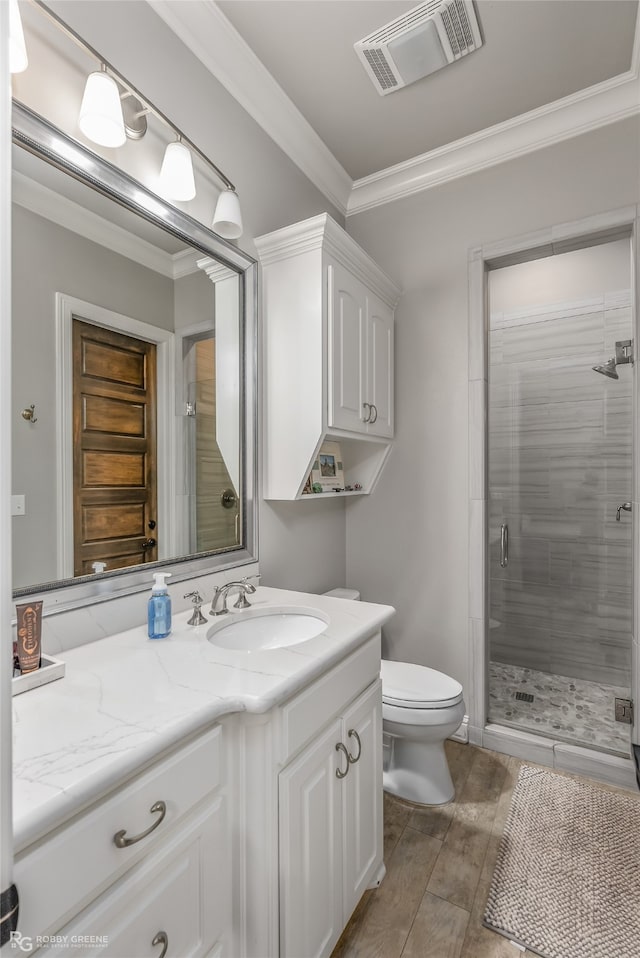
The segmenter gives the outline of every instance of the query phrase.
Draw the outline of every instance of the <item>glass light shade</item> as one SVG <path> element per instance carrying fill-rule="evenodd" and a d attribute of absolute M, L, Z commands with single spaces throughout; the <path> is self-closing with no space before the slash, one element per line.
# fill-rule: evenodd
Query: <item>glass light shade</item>
<path fill-rule="evenodd" d="M 167 145 L 162 164 L 160 175 L 160 191 L 164 197 L 177 201 L 187 201 L 195 198 L 196 192 L 191 154 L 188 148 L 178 140 Z"/>
<path fill-rule="evenodd" d="M 228 189 L 219 194 L 212 225 L 213 230 L 225 239 L 237 239 L 242 235 L 243 229 L 241 210 L 238 195 L 234 190 Z"/>
<path fill-rule="evenodd" d="M 86 137 L 96 144 L 113 148 L 121 146 L 126 142 L 126 136 L 119 91 L 115 80 L 105 72 L 93 72 L 87 79 L 79 116 L 79 126 Z"/>
<path fill-rule="evenodd" d="M 17 73 L 23 72 L 28 67 L 28 60 L 21 18 L 18 5 L 18 0 L 10 0 L 9 7 L 9 57 L 10 73 Z"/>

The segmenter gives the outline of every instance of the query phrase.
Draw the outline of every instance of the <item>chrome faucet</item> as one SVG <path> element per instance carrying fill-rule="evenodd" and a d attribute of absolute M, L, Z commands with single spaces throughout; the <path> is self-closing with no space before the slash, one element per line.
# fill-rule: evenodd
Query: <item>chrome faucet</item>
<path fill-rule="evenodd" d="M 249 608 L 250 604 L 246 597 L 255 593 L 257 588 L 250 582 L 250 579 L 259 579 L 260 575 L 254 575 L 237 581 L 233 581 L 221 586 L 215 588 L 209 615 L 214 616 L 228 613 L 227 601 L 230 593 L 236 590 L 239 594 L 237 600 L 234 604 L 234 608 L 241 609 Z M 221 608 L 217 607 L 221 601 Z"/>

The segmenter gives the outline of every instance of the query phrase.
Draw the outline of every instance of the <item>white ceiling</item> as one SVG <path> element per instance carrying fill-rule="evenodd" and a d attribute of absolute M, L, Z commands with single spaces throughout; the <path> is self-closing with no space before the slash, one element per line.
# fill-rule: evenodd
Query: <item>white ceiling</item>
<path fill-rule="evenodd" d="M 630 68 L 637 3 L 631 0 L 477 0 L 476 9 L 484 42 L 480 49 L 432 75 L 387 96 L 379 96 L 352 48 L 354 43 L 417 4 L 401 0 L 218 0 L 218 6 L 352 178 L 358 179 L 477 132 L 620 74 Z"/>
<path fill-rule="evenodd" d="M 403 0 L 165 0 L 148 0 L 157 13 L 340 211 L 347 216 L 423 190 L 640 113 L 640 29 L 637 0 L 475 0 L 484 46 L 463 59 L 387 97 L 379 96 L 353 51 L 353 43 L 417 4 Z"/>

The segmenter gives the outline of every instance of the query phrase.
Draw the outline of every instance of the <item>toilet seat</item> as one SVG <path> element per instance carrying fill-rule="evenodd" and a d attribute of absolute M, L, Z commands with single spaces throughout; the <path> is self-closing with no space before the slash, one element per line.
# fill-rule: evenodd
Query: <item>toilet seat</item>
<path fill-rule="evenodd" d="M 463 699 L 463 689 L 460 683 L 446 674 L 430 668 L 414 664 L 384 660 L 381 664 L 382 690 L 382 702 L 395 707 L 411 709 L 441 709 L 457 705 Z"/>

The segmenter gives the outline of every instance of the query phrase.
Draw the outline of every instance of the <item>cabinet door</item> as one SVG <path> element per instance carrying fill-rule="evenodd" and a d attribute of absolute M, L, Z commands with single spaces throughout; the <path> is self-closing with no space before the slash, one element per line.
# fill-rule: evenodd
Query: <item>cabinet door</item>
<path fill-rule="evenodd" d="M 394 365 L 393 342 L 394 325 L 393 312 L 380 300 L 370 295 L 368 299 L 367 334 L 367 376 L 365 401 L 374 405 L 374 421 L 367 425 L 368 434 L 391 438 L 394 430 L 393 415 L 393 371 Z"/>
<path fill-rule="evenodd" d="M 352 758 L 348 774 L 344 780 L 343 829 L 343 844 L 344 924 L 348 920 L 365 890 L 380 867 L 383 859 L 382 756 L 382 703 L 381 682 L 378 680 L 358 698 L 344 715 L 342 739 L 346 745 Z"/>
<path fill-rule="evenodd" d="M 280 884 L 280 958 L 318 958 L 329 955 L 343 928 L 341 873 L 342 849 L 341 806 L 344 782 L 336 777 L 336 769 L 345 767 L 345 759 L 340 757 L 335 747 L 341 740 L 341 724 L 337 719 L 318 738 L 308 745 L 300 757 L 290 764 L 279 776 Z"/>
<path fill-rule="evenodd" d="M 339 264 L 329 264 L 328 269 L 328 296 L 329 312 L 328 325 L 329 347 L 328 374 L 328 426 L 359 432 L 367 432 L 364 402 L 368 399 L 364 394 L 366 374 L 366 334 L 365 330 L 367 301 L 367 295 L 364 286 Z"/>

